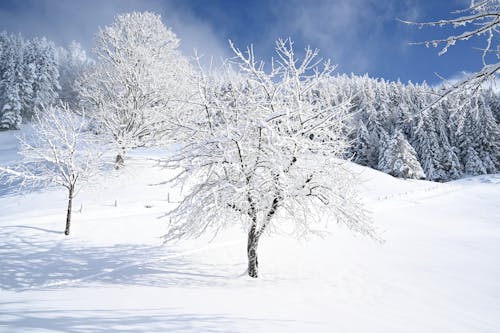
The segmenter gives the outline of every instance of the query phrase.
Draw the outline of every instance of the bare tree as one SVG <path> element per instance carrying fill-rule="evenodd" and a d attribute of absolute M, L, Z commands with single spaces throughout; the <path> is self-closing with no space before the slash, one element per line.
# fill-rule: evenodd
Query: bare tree
<path fill-rule="evenodd" d="M 452 85 L 450 89 L 447 89 L 438 101 L 450 93 L 459 89 L 472 89 L 476 90 L 483 84 L 489 80 L 495 81 L 497 75 L 500 71 L 500 45 L 499 41 L 500 27 L 500 0 L 484 0 L 477 2 L 472 0 L 470 6 L 465 9 L 452 12 L 457 17 L 449 19 L 444 19 L 428 22 L 422 22 L 402 21 L 402 22 L 420 27 L 451 27 L 460 31 L 444 38 L 414 43 L 416 45 L 424 45 L 428 47 L 432 46 L 441 49 L 438 54 L 442 55 L 446 53 L 450 47 L 454 46 L 457 42 L 464 42 L 476 37 L 480 37 L 485 38 L 485 45 L 482 50 L 482 69 L 479 71 Z"/>
<path fill-rule="evenodd" d="M 327 61 L 320 70 L 317 58 L 318 51 L 307 48 L 302 60 L 296 58 L 291 40 L 277 40 L 276 45 L 277 60 L 270 65 L 270 70 L 266 72 L 264 63 L 256 61 L 252 47 L 243 52 L 231 44 L 237 59 L 235 70 L 226 64 L 221 72 L 201 74 L 199 79 L 198 118 L 188 123 L 181 124 L 183 129 L 191 131 L 191 137 L 166 161 L 166 165 L 181 171 L 173 181 L 183 185 L 188 193 L 177 208 L 170 213 L 171 223 L 166 240 L 190 236 L 198 236 L 207 231 L 217 232 L 226 227 L 237 224 L 242 225 L 247 234 L 248 275 L 258 278 L 258 258 L 257 251 L 260 238 L 265 232 L 276 232 L 288 225 L 288 221 L 293 221 L 293 230 L 297 236 L 324 233 L 324 218 L 334 219 L 355 231 L 374 237 L 374 232 L 354 191 L 355 178 L 341 158 L 347 145 L 345 133 L 349 104 L 331 105 L 332 96 L 319 94 L 317 89 L 335 68 Z"/>
<path fill-rule="evenodd" d="M 84 76 L 80 83 L 80 92 L 92 112 L 91 114 L 97 127 L 117 146 L 116 167 L 122 166 L 127 150 L 149 144 L 160 135 L 168 134 L 170 129 L 168 120 L 179 107 L 185 93 L 189 69 L 189 63 L 178 50 L 179 40 L 173 32 L 163 24 L 159 15 L 147 12 L 141 13 L 135 12 L 118 16 L 114 23 L 100 30 L 96 37 L 96 47 L 97 63 L 93 71 Z"/>
<path fill-rule="evenodd" d="M 94 148 L 95 142 L 87 130 L 88 124 L 85 117 L 75 115 L 66 105 L 48 107 L 42 110 L 36 110 L 34 116 L 33 130 L 29 136 L 20 137 L 20 153 L 22 160 L 17 164 L 8 168 L 0 166 L 0 173 L 5 181 L 12 184 L 17 180 L 21 180 L 21 187 L 30 189 L 38 185 L 55 185 L 65 188 L 68 192 L 68 199 L 65 234 L 69 236 L 70 230 L 73 199 L 84 184 L 98 171 L 100 155 Z"/>

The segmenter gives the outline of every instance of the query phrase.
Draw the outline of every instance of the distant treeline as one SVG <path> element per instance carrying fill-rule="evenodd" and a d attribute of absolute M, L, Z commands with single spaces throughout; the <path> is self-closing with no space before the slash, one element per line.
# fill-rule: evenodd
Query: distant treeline
<path fill-rule="evenodd" d="M 78 103 L 75 85 L 75 80 L 92 62 L 87 56 L 78 43 L 73 42 L 67 48 L 56 47 L 54 43 L 44 38 L 25 39 L 20 35 L 15 35 L 0 31 L 0 130 L 17 129 L 21 123 L 29 121 L 33 115 L 33 109 L 54 104 L 61 100 L 71 104 Z"/>
<path fill-rule="evenodd" d="M 500 171 L 500 96 L 488 88 L 478 92 L 466 91 L 457 91 L 428 108 L 442 93 L 440 89 L 424 84 L 390 82 L 365 76 L 349 76 L 343 75 L 331 79 L 338 90 L 338 95 L 347 98 L 351 97 L 353 120 L 352 144 L 350 155 L 356 163 L 374 168 L 399 177 L 412 178 L 423 178 L 436 181 L 445 181 L 459 178 L 465 175 L 477 175 L 489 173 L 496 173 Z"/>

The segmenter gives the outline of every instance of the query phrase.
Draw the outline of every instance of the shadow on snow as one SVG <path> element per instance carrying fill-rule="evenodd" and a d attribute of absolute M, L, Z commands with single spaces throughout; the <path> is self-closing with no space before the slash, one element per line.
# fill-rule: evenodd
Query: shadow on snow
<path fill-rule="evenodd" d="M 90 332 L 94 333 L 115 332 L 125 333 L 140 332 L 233 332 L 241 330 L 242 325 L 249 327 L 257 325 L 265 327 L 271 324 L 278 325 L 288 325 L 298 322 L 305 323 L 300 320 L 289 320 L 233 316 L 225 314 L 208 314 L 204 315 L 185 313 L 180 313 L 175 309 L 170 308 L 113 310 L 69 310 L 65 311 L 37 310 L 28 310 L 5 312 L 0 316 L 4 315 L 10 318 L 7 323 L 18 330 L 30 330 L 42 327 L 46 329 L 59 332 L 78 333 Z"/>
<path fill-rule="evenodd" d="M 47 233 L 54 234 L 60 234 L 60 232 L 41 228 L 20 225 L 0 228 L 0 238 L 2 242 L 0 246 L 0 289 L 17 291 L 56 288 L 61 285 L 70 285 L 75 288 L 82 284 L 95 283 L 122 285 L 155 286 L 159 287 L 182 286 L 221 285 L 233 278 L 234 267 L 210 265 L 198 262 L 194 264 L 178 253 L 168 247 L 124 244 L 109 246 L 78 245 L 64 236 L 59 237 L 55 235 L 49 237 Z M 25 234 L 17 235 L 20 228 L 27 228 L 32 229 L 37 233 L 27 238 Z"/>

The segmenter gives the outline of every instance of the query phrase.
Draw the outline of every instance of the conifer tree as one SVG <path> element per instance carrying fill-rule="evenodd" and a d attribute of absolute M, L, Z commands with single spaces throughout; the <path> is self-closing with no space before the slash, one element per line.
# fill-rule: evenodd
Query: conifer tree
<path fill-rule="evenodd" d="M 384 149 L 379 162 L 379 170 L 400 178 L 406 178 L 421 179 L 425 178 L 425 174 L 417 158 L 417 154 L 413 148 L 408 142 L 401 130 L 397 130 L 393 135 Z"/>
<path fill-rule="evenodd" d="M 2 50 L 0 62 L 0 129 L 4 130 L 11 129 L 18 129 L 21 123 L 21 110 L 22 110 L 20 85 L 22 80 L 22 41 L 19 36 L 8 35 L 4 31 L 0 36 Z"/>

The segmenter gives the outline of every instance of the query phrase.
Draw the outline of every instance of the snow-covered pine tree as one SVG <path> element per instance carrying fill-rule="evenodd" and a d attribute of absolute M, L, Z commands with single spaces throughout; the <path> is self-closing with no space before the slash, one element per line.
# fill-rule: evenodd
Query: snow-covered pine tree
<path fill-rule="evenodd" d="M 414 136 L 414 145 L 418 154 L 419 159 L 428 180 L 432 180 L 441 181 L 447 179 L 441 161 L 442 152 L 438 137 L 436 132 L 435 125 L 429 114 L 423 113 L 418 116 L 417 128 L 415 129 Z"/>
<path fill-rule="evenodd" d="M 407 140 L 401 130 L 396 130 L 394 134 L 393 134 L 383 152 L 379 161 L 379 170 L 399 178 L 421 179 L 425 178 L 425 174 L 419 162 L 418 161 L 416 152 Z"/>
<path fill-rule="evenodd" d="M 490 108 L 494 117 L 496 123 L 500 125 L 500 92 L 496 92 L 492 89 L 491 88 L 484 91 L 484 96 L 486 103 Z"/>
<path fill-rule="evenodd" d="M 456 109 L 449 97 L 440 101 L 441 102 L 436 104 L 428 111 L 435 125 L 436 132 L 442 153 L 440 157 L 441 161 L 443 181 L 457 179 L 462 175 L 463 168 L 458 157 L 458 148 L 454 147 L 452 143 L 452 137 L 450 127 L 450 121 L 451 123 L 450 114 Z"/>
<path fill-rule="evenodd" d="M 373 151 L 372 144 L 370 135 L 365 125 L 360 118 L 355 126 L 353 142 L 351 146 L 351 154 L 353 157 L 353 161 L 359 164 L 364 166 L 368 166 L 373 165 L 373 161 L 372 163 L 369 158 L 373 156 L 371 151 Z"/>
<path fill-rule="evenodd" d="M 22 71 L 22 53 L 23 42 L 20 36 L 9 35 L 5 32 L 0 33 L 0 46 L 2 49 L 0 61 L 0 129 L 4 130 L 13 129 L 18 129 L 21 123 L 22 118 L 21 113 L 22 107 L 20 86 L 23 80 Z"/>
<path fill-rule="evenodd" d="M 470 175 L 478 175 L 484 174 L 488 173 L 477 153 L 473 147 L 469 146 L 466 151 L 465 154 L 465 174 Z"/>
<path fill-rule="evenodd" d="M 15 104 L 11 102 L 4 104 L 2 109 L 0 113 L 0 130 L 19 129 L 21 122 L 20 109 L 18 108 L 19 104 Z M 16 92 L 11 89 L 7 93 L 15 99 Z"/>
<path fill-rule="evenodd" d="M 461 91 L 455 95 L 460 98 L 462 105 L 462 110 L 456 113 L 453 118 L 454 122 L 454 126 L 456 130 L 455 137 L 456 144 L 459 149 L 459 157 L 464 168 L 463 172 L 468 175 L 476 175 L 485 174 L 486 170 L 476 150 L 477 146 L 476 141 L 478 126 L 476 117 L 478 105 L 476 96 L 472 96 L 470 92 Z"/>
<path fill-rule="evenodd" d="M 40 38 L 35 38 L 28 43 L 24 55 L 26 65 L 31 67 L 31 72 L 33 76 L 32 81 L 32 97 L 30 105 L 23 109 L 23 118 L 30 119 L 34 114 L 34 110 L 54 104 L 58 101 L 58 91 L 60 90 L 59 79 L 59 74 L 56 50 L 54 43 L 44 37 Z"/>
<path fill-rule="evenodd" d="M 489 104 L 487 104 L 483 94 L 479 94 L 477 97 L 477 113 L 475 117 L 474 127 L 476 127 L 474 139 L 474 147 L 487 173 L 496 173 L 500 168 L 500 127 L 498 123 L 496 123 Z"/>
<path fill-rule="evenodd" d="M 364 109 L 367 114 L 366 126 L 370 137 L 371 147 L 368 158 L 369 166 L 376 169 L 378 165 L 378 161 L 381 153 L 381 144 L 386 137 L 387 133 L 387 126 L 389 122 L 389 111 L 382 96 L 385 96 L 385 86 L 373 84 L 373 90 L 367 91 L 367 99 L 364 103 Z"/>

